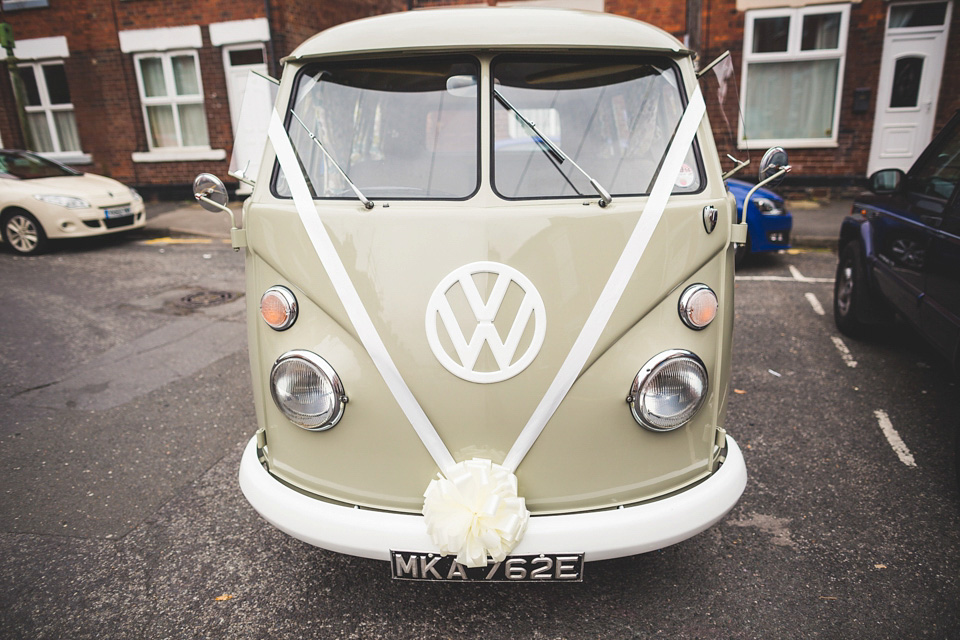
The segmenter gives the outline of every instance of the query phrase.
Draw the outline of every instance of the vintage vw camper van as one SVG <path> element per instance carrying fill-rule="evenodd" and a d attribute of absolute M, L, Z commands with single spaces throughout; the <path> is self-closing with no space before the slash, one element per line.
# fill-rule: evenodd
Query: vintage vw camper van
<path fill-rule="evenodd" d="M 388 561 L 396 579 L 578 581 L 586 562 L 642 553 L 682 541 L 714 524 L 734 506 L 746 486 L 745 462 L 724 421 L 730 373 L 735 245 L 747 237 L 723 178 L 691 55 L 675 38 L 647 24 L 609 15 L 538 9 L 463 8 L 408 12 L 346 23 L 310 38 L 285 59 L 280 82 L 254 78 L 248 85 L 252 114 L 240 136 L 263 139 L 257 152 L 234 162 L 233 174 L 254 186 L 233 231 L 234 246 L 246 254 L 250 355 L 258 426 L 241 459 L 240 486 L 249 503 L 271 524 L 301 540 L 332 551 Z M 224 184 L 204 173 L 195 184 L 198 198 L 213 209 L 226 207 Z"/>

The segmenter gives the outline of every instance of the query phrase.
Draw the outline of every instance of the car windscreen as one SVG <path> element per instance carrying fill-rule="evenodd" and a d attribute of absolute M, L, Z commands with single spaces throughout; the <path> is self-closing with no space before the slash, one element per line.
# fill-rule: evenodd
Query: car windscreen
<path fill-rule="evenodd" d="M 315 198 L 355 198 L 344 174 L 369 198 L 412 199 L 463 199 L 476 192 L 478 181 L 479 116 L 477 91 L 464 93 L 447 90 L 449 78 L 479 77 L 479 64 L 474 58 L 444 56 L 385 61 L 372 60 L 344 63 L 318 63 L 306 67 L 297 79 L 286 127 Z M 282 198 L 290 195 L 281 171 L 274 188 Z"/>
<path fill-rule="evenodd" d="M 543 56 L 519 55 L 500 55 L 493 61 L 493 175 L 495 191 L 506 198 L 576 197 L 595 194 L 584 172 L 614 195 L 648 195 L 684 109 L 685 99 L 678 71 L 668 59 L 651 57 L 561 55 Z M 688 153 L 675 184 L 674 193 L 695 193 L 703 187 L 703 174 L 694 143 Z M 552 142 L 584 170 L 580 172 L 558 154 L 548 152 Z M 542 136 L 550 140 L 546 144 L 524 120 L 533 123 Z"/>
<path fill-rule="evenodd" d="M 67 176 L 75 176 L 82 175 L 82 173 L 55 162 L 50 161 L 32 154 L 19 152 L 0 152 L 0 177 L 11 179 L 32 179 Z"/>

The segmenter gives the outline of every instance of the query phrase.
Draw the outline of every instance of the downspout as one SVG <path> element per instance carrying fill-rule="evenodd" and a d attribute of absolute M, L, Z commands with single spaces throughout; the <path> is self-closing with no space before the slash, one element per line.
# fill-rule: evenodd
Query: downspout
<path fill-rule="evenodd" d="M 271 75 L 276 78 L 280 78 L 280 71 L 277 65 L 273 33 L 272 17 L 270 4 L 270 0 L 264 0 L 265 17 L 268 25 L 268 41 L 267 46 L 269 62 L 268 68 L 271 70 Z"/>

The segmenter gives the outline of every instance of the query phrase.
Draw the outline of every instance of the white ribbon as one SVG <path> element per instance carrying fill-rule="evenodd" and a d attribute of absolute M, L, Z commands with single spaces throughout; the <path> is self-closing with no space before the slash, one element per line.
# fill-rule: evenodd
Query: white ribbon
<path fill-rule="evenodd" d="M 645 207 L 619 259 L 591 313 L 558 373 L 503 462 L 503 466 L 514 472 L 545 427 L 578 377 L 619 301 L 659 222 L 672 191 L 684 159 L 688 152 L 705 111 L 705 105 L 699 86 L 694 91 L 681 119 Z"/>
<path fill-rule="evenodd" d="M 455 465 L 455 461 L 407 385 L 395 365 L 370 318 L 318 214 L 295 153 L 278 114 L 274 111 L 271 117 L 268 134 L 291 191 L 297 211 L 318 256 L 363 344 L 382 377 L 429 453 L 440 469 L 444 472 Z"/>
<path fill-rule="evenodd" d="M 483 459 L 456 463 L 397 369 L 369 316 L 318 214 L 295 153 L 278 114 L 272 113 L 268 133 L 289 186 L 297 211 L 317 254 L 364 346 L 397 402 L 442 473 L 427 487 L 423 511 L 428 533 L 444 555 L 457 553 L 457 561 L 466 566 L 485 566 L 488 555 L 501 562 L 523 536 L 529 517 L 523 498 L 518 498 L 516 470 L 576 380 L 620 299 L 658 224 L 705 110 L 702 94 L 697 86 L 682 117 L 644 210 L 599 298 L 557 375 L 508 454 L 502 466 Z"/>

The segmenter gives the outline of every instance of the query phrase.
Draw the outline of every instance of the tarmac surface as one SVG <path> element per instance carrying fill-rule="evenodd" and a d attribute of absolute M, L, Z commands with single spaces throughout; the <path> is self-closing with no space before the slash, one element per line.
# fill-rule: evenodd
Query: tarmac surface
<path fill-rule="evenodd" d="M 793 248 L 809 248 L 836 249 L 841 221 L 850 213 L 853 200 L 848 198 L 828 200 L 786 200 L 787 208 L 793 217 L 792 244 Z M 230 225 L 228 214 L 208 212 L 195 202 L 156 202 L 147 204 L 147 228 L 157 235 L 186 235 L 230 239 Z M 231 202 L 230 206 L 237 213 L 240 209 L 241 202 Z"/>

